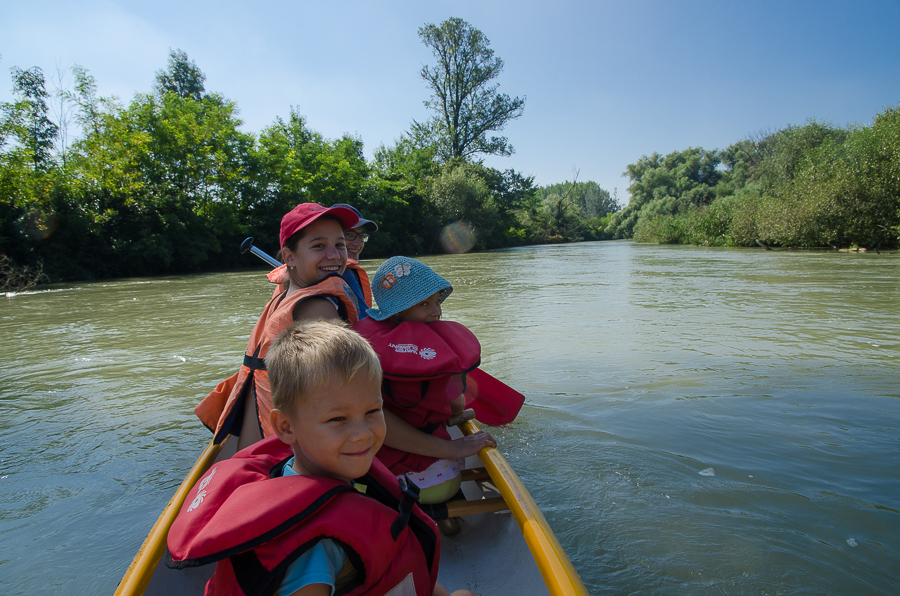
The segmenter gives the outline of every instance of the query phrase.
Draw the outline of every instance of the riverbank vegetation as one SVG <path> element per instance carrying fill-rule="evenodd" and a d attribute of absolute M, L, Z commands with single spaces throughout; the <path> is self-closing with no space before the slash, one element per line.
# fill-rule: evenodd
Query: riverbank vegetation
<path fill-rule="evenodd" d="M 371 162 L 364 159 L 362 139 L 349 136 L 329 140 L 314 130 L 296 107 L 256 134 L 243 130 L 236 102 L 206 89 L 204 72 L 182 51 L 171 51 L 167 67 L 158 72 L 151 90 L 136 94 L 130 102 L 98 95 L 96 79 L 82 66 L 59 72 L 51 86 L 40 68 L 11 68 L 15 101 L 0 105 L 0 249 L 11 272 L 31 273 L 42 262 L 44 278 L 52 281 L 216 270 L 257 265 L 237 249 L 244 237 L 255 236 L 257 245 L 271 253 L 276 251 L 280 217 L 298 203 L 311 201 L 327 205 L 350 202 L 381 226 L 368 242 L 367 257 L 500 247 L 603 237 L 601 218 L 618 207 L 595 182 L 538 187 L 530 176 L 512 169 L 502 171 L 482 165 L 479 155 L 511 155 L 514 149 L 505 137 L 491 135 L 523 112 L 525 100 L 498 93 L 493 81 L 504 67 L 481 32 L 458 18 L 420 29 L 420 37 L 435 55 L 436 64 L 420 73 L 433 94 L 425 104 L 433 110 L 433 119 L 412 124 L 393 145 L 378 147 Z M 445 242 L 450 224 L 460 243 Z M 448 59 L 464 55 L 469 64 Z"/>
<path fill-rule="evenodd" d="M 612 236 L 644 242 L 685 243 L 709 246 L 759 246 L 857 248 L 896 248 L 900 239 L 900 106 L 879 113 L 872 125 L 840 128 L 815 121 L 744 139 L 719 152 L 692 148 L 662 156 L 654 154 L 626 167 L 630 182 L 631 201 L 626 208 L 612 216 L 607 232 Z"/>
<path fill-rule="evenodd" d="M 96 79 L 81 65 L 59 71 L 49 85 L 40 68 L 11 68 L 14 101 L 0 105 L 0 284 L 13 288 L 23 280 L 52 281 L 218 270 L 256 265 L 237 249 L 248 235 L 264 250 L 276 252 L 280 217 L 299 202 L 351 203 L 381 226 L 369 241 L 366 256 L 373 257 L 615 238 L 720 246 L 769 246 L 897 247 L 900 227 L 900 108 L 886 109 L 871 125 L 842 129 L 814 121 L 745 139 L 721 151 L 690 148 L 663 156 L 655 153 L 627 166 L 631 198 L 626 207 L 594 182 L 577 180 L 537 187 L 531 175 L 510 168 L 503 171 L 483 165 L 482 155 L 512 156 L 514 148 L 500 133 L 507 123 L 523 115 L 526 99 L 499 93 L 496 79 L 504 67 L 482 32 L 459 18 L 420 28 L 419 35 L 436 60 L 419 73 L 432 95 L 424 103 L 433 113 L 426 122 L 413 122 L 392 145 L 377 147 L 371 160 L 364 158 L 362 139 L 350 136 L 330 140 L 313 129 L 296 106 L 257 133 L 243 130 L 236 102 L 206 89 L 204 72 L 182 51 L 173 51 L 148 90 L 134 95 L 130 102 L 99 95 Z"/>

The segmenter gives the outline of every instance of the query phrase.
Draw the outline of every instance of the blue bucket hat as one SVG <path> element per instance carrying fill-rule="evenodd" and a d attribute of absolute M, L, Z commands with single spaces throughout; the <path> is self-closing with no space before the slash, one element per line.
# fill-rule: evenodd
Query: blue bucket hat
<path fill-rule="evenodd" d="M 384 320 L 409 308 L 425 300 L 437 292 L 441 292 L 441 299 L 445 300 L 453 290 L 452 285 L 428 266 L 412 258 L 397 256 L 389 259 L 382 264 L 375 273 L 371 283 L 373 297 L 379 307 L 368 309 L 369 316 L 378 321 Z"/>

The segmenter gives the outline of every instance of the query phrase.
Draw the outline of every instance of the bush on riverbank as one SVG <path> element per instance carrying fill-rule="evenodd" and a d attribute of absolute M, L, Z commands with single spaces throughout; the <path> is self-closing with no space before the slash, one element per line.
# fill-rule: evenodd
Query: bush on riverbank
<path fill-rule="evenodd" d="M 693 148 L 663 157 L 655 154 L 629 166 L 632 200 L 626 209 L 614 215 L 607 230 L 617 237 L 632 237 L 639 242 L 686 243 L 710 246 L 753 246 L 760 242 L 775 246 L 896 247 L 900 238 L 900 106 L 879 113 L 872 125 L 839 129 L 813 121 L 801 127 L 791 127 L 757 138 L 746 139 L 717 154 Z"/>

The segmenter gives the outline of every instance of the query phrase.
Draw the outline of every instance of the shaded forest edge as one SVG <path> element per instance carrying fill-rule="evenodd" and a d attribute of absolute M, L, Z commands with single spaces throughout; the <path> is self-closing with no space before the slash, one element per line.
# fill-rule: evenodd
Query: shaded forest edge
<path fill-rule="evenodd" d="M 0 286 L 7 290 L 38 282 L 171 274 L 240 268 L 256 265 L 237 249 L 248 235 L 266 252 L 276 251 L 280 217 L 299 202 L 351 203 L 381 226 L 368 242 L 366 257 L 489 249 L 534 244 L 626 238 L 644 242 L 687 243 L 710 246 L 775 246 L 896 248 L 900 234 L 900 110 L 891 107 L 876 117 L 872 125 L 837 128 L 816 121 L 746 138 L 723 150 L 688 149 L 662 156 L 655 153 L 627 166 L 631 202 L 622 209 L 616 197 L 589 180 L 535 187 L 533 177 L 511 169 L 503 171 L 487 167 L 472 155 L 448 155 L 439 142 L 413 130 L 388 147 L 380 145 L 370 162 L 363 157 L 363 140 L 349 136 L 329 140 L 313 130 L 295 107 L 257 134 L 242 131 L 236 103 L 204 89 L 205 75 L 181 52 L 171 52 L 168 68 L 158 72 L 152 91 L 136 94 L 130 103 L 98 96 L 95 79 L 82 66 L 59 72 L 51 93 L 41 69 L 11 68 L 15 101 L 0 105 Z"/>

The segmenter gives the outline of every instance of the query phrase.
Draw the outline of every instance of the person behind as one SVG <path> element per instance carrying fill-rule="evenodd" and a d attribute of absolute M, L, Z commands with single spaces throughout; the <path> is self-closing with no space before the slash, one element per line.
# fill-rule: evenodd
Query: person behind
<path fill-rule="evenodd" d="M 202 422 L 214 432 L 214 442 L 219 443 L 229 434 L 238 436 L 237 449 L 241 449 L 273 433 L 269 416 L 272 405 L 270 388 L 264 360 L 272 340 L 294 321 L 308 319 L 341 319 L 351 324 L 358 320 L 357 301 L 342 277 L 348 259 L 344 231 L 357 224 L 359 218 L 353 211 L 344 207 L 326 208 L 313 202 L 298 205 L 282 218 L 280 233 L 281 256 L 284 263 L 283 282 L 279 285 L 253 328 L 241 368 L 236 374 L 219 384 L 194 410 Z"/>
<path fill-rule="evenodd" d="M 439 503 L 451 498 L 459 490 L 464 458 L 477 453 L 486 446 L 496 447 L 496 442 L 490 434 L 483 431 L 452 441 L 447 428 L 448 419 L 461 413 L 464 407 L 465 374 L 480 364 L 480 345 L 474 335 L 460 323 L 441 321 L 443 301 L 452 293 L 452 285 L 426 265 L 414 259 L 398 256 L 387 260 L 377 269 L 372 282 L 372 291 L 379 308 L 369 309 L 369 317 L 353 327 L 371 343 L 381 359 L 385 380 L 382 387 L 387 423 L 387 436 L 378 457 L 392 473 L 409 478 L 421 488 L 421 503 Z"/>
<path fill-rule="evenodd" d="M 350 286 L 357 298 L 360 305 L 359 319 L 367 317 L 367 309 L 372 307 L 372 298 L 369 278 L 365 270 L 359 265 L 360 253 L 368 240 L 369 234 L 378 230 L 377 223 L 363 218 L 359 210 L 349 204 L 339 203 L 331 207 L 345 207 L 356 213 L 359 218 L 355 226 L 345 232 L 345 237 L 348 254 L 348 264 L 343 276 L 346 283 Z"/>
<path fill-rule="evenodd" d="M 216 569 L 206 588 L 206 594 L 265 593 L 300 596 L 329 596 L 336 591 L 343 594 L 396 595 L 428 594 L 450 596 L 437 581 L 440 541 L 434 522 L 415 505 L 415 487 L 398 481 L 374 458 L 386 434 L 380 393 L 381 371 L 378 357 L 363 338 L 343 325 L 326 321 L 296 322 L 273 341 L 266 359 L 270 377 L 274 407 L 269 414 L 274 435 L 217 464 L 193 488 L 169 532 L 167 566 L 183 568 L 216 561 Z M 475 596 L 467 590 L 458 590 L 453 596 Z"/>

